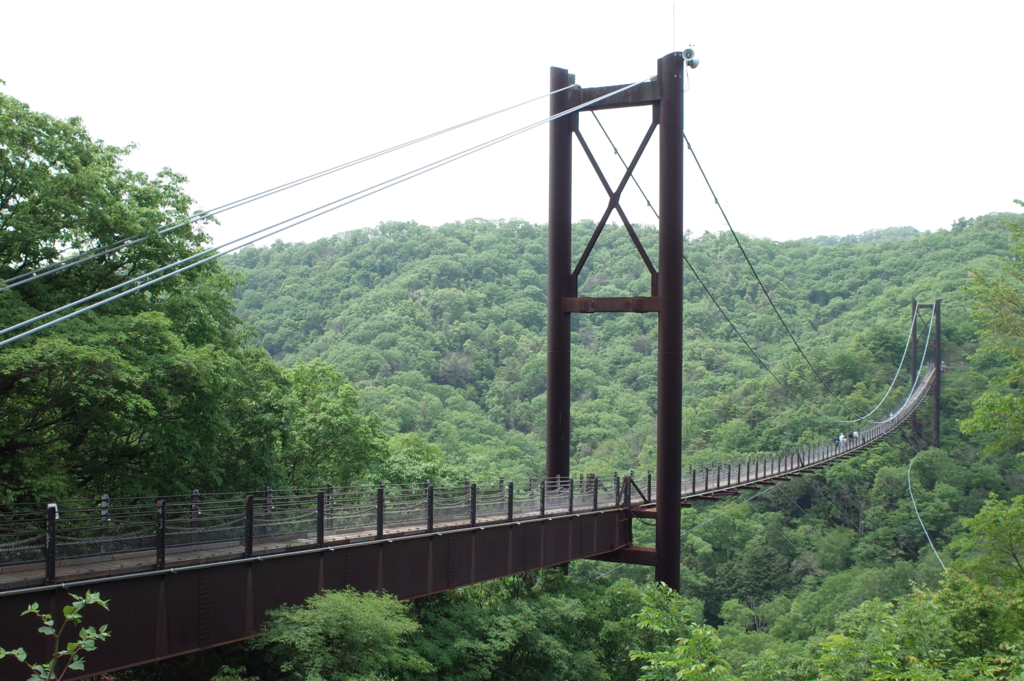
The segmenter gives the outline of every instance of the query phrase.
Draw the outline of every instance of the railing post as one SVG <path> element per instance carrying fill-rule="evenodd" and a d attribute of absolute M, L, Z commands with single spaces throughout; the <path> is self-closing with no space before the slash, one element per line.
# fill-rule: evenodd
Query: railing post
<path fill-rule="evenodd" d="M 426 492 L 426 510 L 427 532 L 433 532 L 434 524 L 434 485 L 428 482 Z"/>
<path fill-rule="evenodd" d="M 696 493 L 696 479 L 697 473 L 696 469 L 691 466 L 691 475 L 692 479 L 691 486 L 691 493 Z"/>
<path fill-rule="evenodd" d="M 567 514 L 573 514 L 574 492 L 574 480 L 571 476 L 569 479 L 569 488 L 568 509 Z"/>
<path fill-rule="evenodd" d="M 101 508 L 100 513 L 101 517 L 100 532 L 101 536 L 100 549 L 100 553 L 103 554 L 107 552 L 108 546 L 106 539 L 108 535 L 108 525 L 110 518 L 109 505 L 110 507 L 110 495 L 105 493 L 101 495 Z"/>
<path fill-rule="evenodd" d="M 507 516 L 508 521 L 511 522 L 514 518 L 514 482 L 508 482 L 508 496 L 507 501 L 508 505 Z"/>
<path fill-rule="evenodd" d="M 593 480 L 593 510 L 597 511 L 599 507 L 599 477 L 595 475 L 592 480 Z"/>
<path fill-rule="evenodd" d="M 477 518 L 477 492 L 478 488 L 476 483 L 472 483 L 470 487 L 470 525 L 475 527 Z"/>
<path fill-rule="evenodd" d="M 333 523 L 334 490 L 333 484 L 328 484 L 327 487 L 326 510 L 326 527 L 328 531 L 333 531 L 334 528 Z"/>
<path fill-rule="evenodd" d="M 317 493 L 317 508 L 316 531 L 316 543 L 317 547 L 324 547 L 325 511 L 325 494 L 322 490 Z"/>
<path fill-rule="evenodd" d="M 48 503 L 46 511 L 45 540 L 44 549 L 45 571 L 44 580 L 46 584 L 53 584 L 56 580 L 56 523 L 59 516 L 58 511 L 58 507 L 56 503 Z"/>
<path fill-rule="evenodd" d="M 652 474 L 650 470 L 647 473 L 647 497 L 649 502 L 653 499 L 652 490 L 653 489 L 652 484 Z"/>
<path fill-rule="evenodd" d="M 546 476 L 541 479 L 541 483 L 539 489 L 539 505 L 540 517 L 545 517 L 546 491 L 548 480 Z"/>
<path fill-rule="evenodd" d="M 244 557 L 249 558 L 253 556 L 254 513 L 254 497 L 248 494 L 245 499 L 245 532 Z"/>
<path fill-rule="evenodd" d="M 165 546 L 166 534 L 166 525 L 165 504 L 165 500 L 158 500 L 156 511 L 157 515 L 156 538 L 156 562 L 155 569 L 160 570 L 165 569 L 166 559 Z"/>
<path fill-rule="evenodd" d="M 199 526 L 200 506 L 199 508 L 200 497 L 200 493 L 198 489 L 192 489 L 192 495 L 190 513 L 190 541 L 195 544 L 196 540 L 196 534 Z"/>
<path fill-rule="evenodd" d="M 384 530 L 384 517 L 385 495 L 385 488 L 384 483 L 380 483 L 377 489 L 376 508 L 376 539 L 380 540 L 383 538 Z"/>
<path fill-rule="evenodd" d="M 614 480 L 615 502 L 615 507 L 619 507 L 621 499 L 620 488 L 620 479 L 618 473 L 616 472 L 613 479 Z"/>
<path fill-rule="evenodd" d="M 707 492 L 709 488 L 709 469 L 704 465 L 704 481 L 703 492 Z"/>
<path fill-rule="evenodd" d="M 273 493 L 272 487 L 268 485 L 265 491 L 264 525 L 264 530 L 263 537 L 270 537 L 272 530 Z"/>

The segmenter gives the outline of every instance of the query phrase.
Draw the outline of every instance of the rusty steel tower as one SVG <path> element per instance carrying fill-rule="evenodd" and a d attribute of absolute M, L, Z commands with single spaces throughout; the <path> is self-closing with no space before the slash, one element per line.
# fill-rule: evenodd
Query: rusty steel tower
<path fill-rule="evenodd" d="M 911 437 L 916 446 L 940 447 L 941 376 L 943 369 L 941 350 L 941 298 L 930 304 L 918 303 L 915 298 L 912 302 L 911 361 L 911 370 L 910 379 L 911 385 L 915 385 L 918 377 L 919 357 L 926 362 L 930 359 L 936 370 L 936 378 L 930 390 L 933 399 L 931 419 L 918 419 L 916 412 L 911 416 Z M 918 315 L 922 309 L 931 309 L 932 313 L 931 329 L 926 337 L 925 347 L 919 346 L 918 331 Z M 922 426 L 928 426 L 931 432 L 929 438 L 925 438 Z"/>
<path fill-rule="evenodd" d="M 550 122 L 549 193 L 549 233 L 546 476 L 570 476 L 570 417 L 571 317 L 572 313 L 621 312 L 658 313 L 657 471 L 656 486 L 656 579 L 679 590 L 681 478 L 683 247 L 683 68 L 697 66 L 691 50 L 670 53 L 659 60 L 656 78 L 623 90 L 624 85 L 588 88 L 573 87 L 576 78 L 565 69 L 551 68 L 551 115 L 577 110 Z M 579 298 L 578 276 L 613 211 L 617 213 L 651 276 L 651 296 L 627 298 Z M 653 114 L 647 132 L 620 181 L 613 187 L 606 178 L 579 129 L 579 112 L 638 106 L 650 106 Z M 657 267 L 652 263 L 620 204 L 621 195 L 655 131 L 659 131 L 659 250 Z M 607 206 L 578 262 L 573 265 L 571 211 L 573 141 L 575 136 L 608 194 Z"/>

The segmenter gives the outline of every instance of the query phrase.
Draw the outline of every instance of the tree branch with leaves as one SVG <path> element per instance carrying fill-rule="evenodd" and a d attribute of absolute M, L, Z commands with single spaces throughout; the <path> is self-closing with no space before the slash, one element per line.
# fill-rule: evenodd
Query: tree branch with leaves
<path fill-rule="evenodd" d="M 67 643 L 65 647 L 61 649 L 61 641 L 69 627 L 81 625 L 83 621 L 82 609 L 90 605 L 98 605 L 109 612 L 108 601 L 100 600 L 100 594 L 87 591 L 84 597 L 69 593 L 73 602 L 62 609 L 63 621 L 58 628 L 55 619 L 52 615 L 40 612 L 38 603 L 32 603 L 21 615 L 35 615 L 43 624 L 38 628 L 39 632 L 53 639 L 53 651 L 48 662 L 35 664 L 28 661 L 26 652 L 22 647 L 8 651 L 0 646 L 0 659 L 11 657 L 26 665 L 32 674 L 27 681 L 61 681 L 69 670 L 82 671 L 86 668 L 82 657 L 84 653 L 94 651 L 98 642 L 108 639 L 111 634 L 105 624 L 97 628 L 90 626 L 81 627 L 77 639 Z"/>

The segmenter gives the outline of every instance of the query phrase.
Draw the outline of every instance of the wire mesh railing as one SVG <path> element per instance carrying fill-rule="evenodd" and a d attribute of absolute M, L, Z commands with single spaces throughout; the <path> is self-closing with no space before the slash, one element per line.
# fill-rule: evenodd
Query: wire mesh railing
<path fill-rule="evenodd" d="M 0 591 L 31 583 L 54 583 L 62 576 L 137 572 L 189 562 L 205 562 L 322 546 L 337 542 L 373 541 L 405 534 L 446 531 L 482 525 L 653 504 L 658 496 L 651 472 L 636 477 L 632 472 L 625 475 L 541 478 L 386 485 L 329 486 L 322 489 L 263 490 L 237 493 L 200 493 L 155 498 L 143 497 L 61 501 L 45 504 L 10 504 L 0 506 Z M 864 431 L 813 447 L 770 456 L 762 455 L 706 466 L 691 466 L 684 472 L 681 486 L 683 498 L 715 498 L 834 461 L 888 437 L 915 411 L 929 390 L 935 373 L 932 367 L 899 410 Z"/>

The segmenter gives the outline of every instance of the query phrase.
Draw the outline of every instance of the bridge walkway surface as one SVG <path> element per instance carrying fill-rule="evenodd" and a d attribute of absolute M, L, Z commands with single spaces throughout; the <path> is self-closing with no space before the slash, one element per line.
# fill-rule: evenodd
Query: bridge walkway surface
<path fill-rule="evenodd" d="M 68 592 L 99 591 L 111 606 L 93 624 L 108 623 L 113 637 L 88 656 L 86 672 L 66 675 L 68 681 L 250 638 L 259 631 L 268 610 L 302 601 L 321 590 L 346 588 L 391 593 L 404 600 L 585 558 L 654 565 L 654 549 L 632 546 L 631 518 L 650 517 L 657 497 L 649 474 L 637 479 L 630 473 L 606 480 L 592 477 L 436 485 L 374 486 L 180 496 L 163 498 L 103 499 L 17 506 L 0 520 L 0 645 L 8 649 L 24 647 L 33 660 L 46 657 L 46 641 L 20 613 L 36 601 L 44 612 L 58 613 L 69 601 Z M 856 441 L 829 442 L 813 448 L 684 470 L 683 502 L 727 498 L 809 472 L 862 451 L 888 438 L 910 419 L 936 381 L 936 370 L 931 366 L 899 411 L 863 430 Z M 0 661 L 0 679 L 17 673 L 10 658 Z"/>

